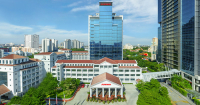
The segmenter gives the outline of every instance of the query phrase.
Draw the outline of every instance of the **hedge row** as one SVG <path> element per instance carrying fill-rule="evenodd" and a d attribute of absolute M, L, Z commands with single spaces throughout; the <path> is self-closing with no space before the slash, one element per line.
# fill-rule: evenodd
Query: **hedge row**
<path fill-rule="evenodd" d="M 199 100 L 195 98 L 194 101 L 194 102 L 196 105 L 200 105 L 200 101 Z"/>
<path fill-rule="evenodd" d="M 174 84 L 172 84 L 172 87 L 181 93 L 182 95 L 187 96 L 187 93 L 189 93 L 185 90 L 181 88 Z"/>

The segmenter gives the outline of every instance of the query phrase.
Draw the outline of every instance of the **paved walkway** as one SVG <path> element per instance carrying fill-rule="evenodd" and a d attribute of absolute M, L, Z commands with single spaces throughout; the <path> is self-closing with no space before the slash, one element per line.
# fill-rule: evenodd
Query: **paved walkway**
<path fill-rule="evenodd" d="M 136 104 L 138 97 L 139 93 L 136 89 L 135 85 L 131 84 L 125 84 L 124 87 L 125 85 L 125 90 L 126 94 L 127 102 L 119 102 L 109 103 L 109 105 L 123 105 L 121 104 L 126 105 L 138 105 Z M 88 94 L 87 93 L 89 90 L 89 88 L 81 88 L 81 89 L 76 95 L 73 100 L 66 103 L 65 105 L 104 105 L 103 103 L 93 102 L 87 102 L 86 99 Z"/>
<path fill-rule="evenodd" d="M 162 85 L 160 86 L 165 86 L 168 90 L 169 96 L 173 102 L 174 103 L 177 105 L 195 105 L 192 101 L 181 94 L 170 86 L 163 82 L 159 83 Z"/>

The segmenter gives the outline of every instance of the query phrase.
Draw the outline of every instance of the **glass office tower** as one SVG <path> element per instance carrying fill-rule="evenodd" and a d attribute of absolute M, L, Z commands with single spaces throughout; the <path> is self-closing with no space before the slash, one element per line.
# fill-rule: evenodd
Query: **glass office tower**
<path fill-rule="evenodd" d="M 182 77 L 183 77 L 189 81 L 192 82 L 192 86 L 193 90 L 200 91 L 200 38 L 200 21 L 199 23 L 200 17 L 200 1 L 198 0 L 157 0 L 162 2 L 159 4 L 161 7 L 161 12 L 162 14 L 160 20 L 161 18 L 161 24 L 162 42 L 161 47 L 162 45 L 162 51 L 161 55 L 162 57 L 161 62 L 166 64 L 169 67 L 181 70 Z"/>
<path fill-rule="evenodd" d="M 123 32 L 123 17 L 122 15 L 116 16 L 116 14 L 114 13 L 112 13 L 112 2 L 99 2 L 99 13 L 95 13 L 97 14 L 95 16 L 89 15 L 88 26 L 89 36 L 88 41 L 89 39 L 89 45 L 88 43 L 89 49 L 89 55 L 91 60 L 98 60 L 102 58 L 107 57 L 114 60 L 122 60 L 123 58 L 123 50 L 122 46 Z"/>
<path fill-rule="evenodd" d="M 158 48 L 157 53 L 156 57 L 157 55 L 156 60 L 157 62 L 161 63 L 161 59 L 162 45 L 162 31 L 161 27 L 162 23 L 162 17 L 161 19 L 162 14 L 161 9 L 161 0 L 158 0 L 158 22 L 160 25 L 160 27 L 158 27 Z"/>

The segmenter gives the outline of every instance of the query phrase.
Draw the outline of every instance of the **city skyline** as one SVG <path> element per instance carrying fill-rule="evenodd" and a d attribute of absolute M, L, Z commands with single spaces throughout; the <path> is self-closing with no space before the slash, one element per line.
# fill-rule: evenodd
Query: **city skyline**
<path fill-rule="evenodd" d="M 14 42 L 12 43 L 21 44 L 24 42 L 23 37 L 26 34 L 37 34 L 41 37 L 39 41 L 41 45 L 41 40 L 45 38 L 58 39 L 59 43 L 64 41 L 64 39 L 77 39 L 83 41 L 87 46 L 88 38 L 88 15 L 94 15 L 99 12 L 98 2 L 97 0 L 91 1 L 93 0 L 74 1 L 74 2 L 62 0 L 52 0 L 47 2 L 45 1 L 27 1 L 21 0 L 17 2 L 13 0 L 9 1 L 2 1 L 0 0 L 2 2 L 0 5 L 0 15 L 1 13 L 0 22 L 0 27 L 1 34 L 0 32 L 1 39 L 0 44 Z M 157 26 L 158 28 L 157 19 L 157 0 L 153 0 L 149 1 L 148 0 L 140 1 L 139 0 L 129 1 L 118 0 L 113 2 L 113 12 L 124 16 L 123 41 L 123 45 L 129 43 L 133 45 L 142 44 L 146 45 L 150 45 L 151 41 L 153 37 L 157 36 Z M 21 37 L 21 40 L 16 40 L 14 39 Z M 101 0 L 104 1 L 111 1 L 109 0 Z"/>

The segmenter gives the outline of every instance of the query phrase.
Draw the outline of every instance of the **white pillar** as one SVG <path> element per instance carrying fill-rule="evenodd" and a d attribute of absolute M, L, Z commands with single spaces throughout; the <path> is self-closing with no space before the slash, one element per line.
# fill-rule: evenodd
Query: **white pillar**
<path fill-rule="evenodd" d="M 117 88 L 115 88 L 115 98 L 117 98 Z"/>
<path fill-rule="evenodd" d="M 92 88 L 90 88 L 90 97 L 92 97 Z"/>
<path fill-rule="evenodd" d="M 96 97 L 98 97 L 98 88 L 96 88 Z"/>
<path fill-rule="evenodd" d="M 121 87 L 121 96 L 123 99 L 123 87 Z"/>
<path fill-rule="evenodd" d="M 102 88 L 102 97 L 104 97 L 104 88 Z"/>
<path fill-rule="evenodd" d="M 110 87 L 109 89 L 109 99 L 110 97 Z"/>

